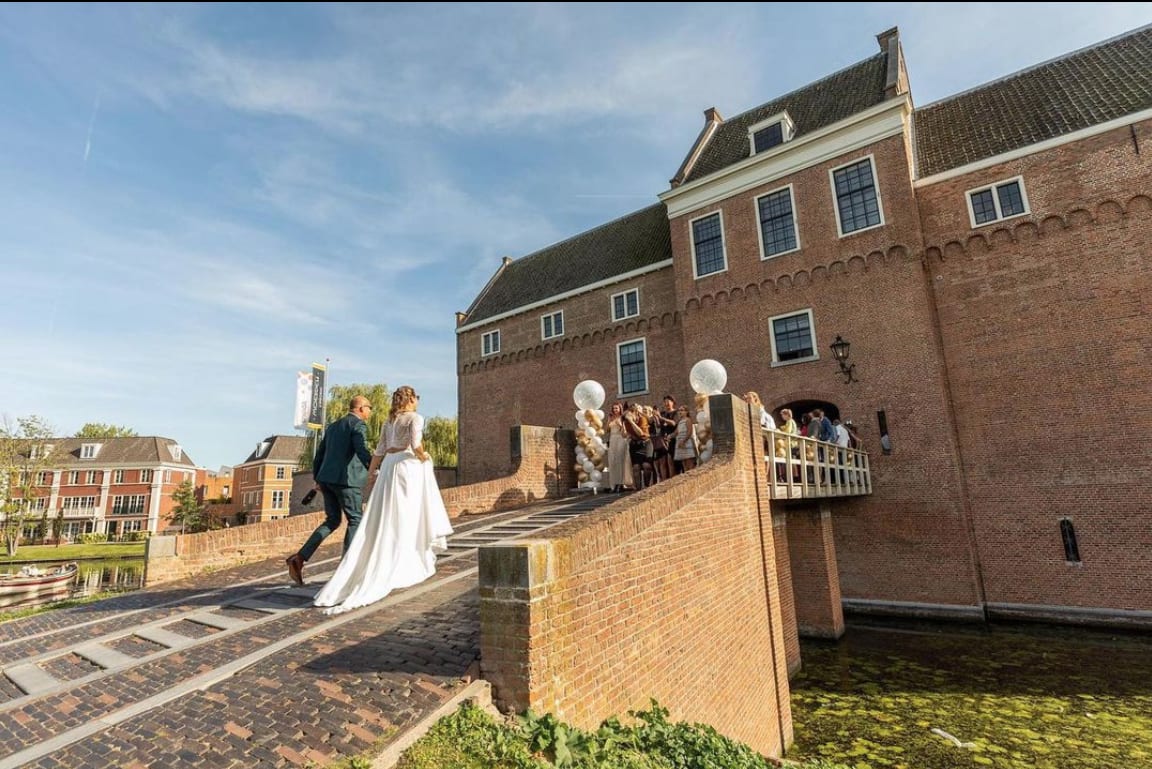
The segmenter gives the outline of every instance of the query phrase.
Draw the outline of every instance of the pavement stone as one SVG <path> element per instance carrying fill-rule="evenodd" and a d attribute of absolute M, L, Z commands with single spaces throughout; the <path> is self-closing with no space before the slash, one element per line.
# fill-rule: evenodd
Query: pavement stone
<path fill-rule="evenodd" d="M 440 706 L 471 680 L 479 654 L 479 601 L 475 575 L 475 552 L 440 560 L 436 576 L 421 585 L 395 592 L 389 599 L 345 615 L 328 617 L 308 606 L 305 595 L 262 593 L 258 601 L 285 607 L 273 613 L 247 608 L 218 608 L 288 582 L 281 556 L 110 599 L 0 625 L 0 666 L 59 649 L 60 656 L 40 664 L 58 678 L 82 679 L 33 698 L 0 683 L 0 769 L 15 761 L 14 755 L 56 737 L 67 741 L 87 728 L 91 733 L 19 765 L 30 767 L 269 767 L 320 766 L 378 750 Z M 92 663 L 65 650 L 107 633 L 125 634 L 107 645 L 127 656 L 148 654 L 157 644 L 130 636 L 131 628 L 171 618 L 162 629 L 191 638 L 190 645 L 94 675 Z M 214 630 L 182 618 L 195 611 L 207 611 L 255 624 L 228 631 Z M 335 567 L 340 537 L 333 537 L 308 566 L 306 578 Z M 459 533 L 498 521 L 513 520 L 543 508 L 539 506 L 455 523 Z M 275 652 L 222 678 L 213 672 L 271 648 Z M 576 504 L 583 511 L 611 501 L 608 497 L 589 505 L 586 497 Z"/>

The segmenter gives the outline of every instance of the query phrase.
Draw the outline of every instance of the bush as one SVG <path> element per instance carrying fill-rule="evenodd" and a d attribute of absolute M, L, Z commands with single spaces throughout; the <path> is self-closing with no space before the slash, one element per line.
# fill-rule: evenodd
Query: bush
<path fill-rule="evenodd" d="M 77 542 L 81 544 L 98 544 L 108 542 L 108 537 L 106 533 L 98 532 L 92 532 L 78 535 Z"/>

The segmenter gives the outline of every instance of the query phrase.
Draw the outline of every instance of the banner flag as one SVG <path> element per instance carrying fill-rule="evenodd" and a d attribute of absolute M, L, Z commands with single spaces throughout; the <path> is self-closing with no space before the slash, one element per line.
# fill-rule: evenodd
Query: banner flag
<path fill-rule="evenodd" d="M 307 425 L 311 400 L 312 376 L 311 372 L 298 371 L 296 377 L 296 396 L 293 422 L 295 429 L 302 430 L 307 429 Z"/>
<path fill-rule="evenodd" d="M 306 426 L 311 429 L 322 429 L 324 425 L 325 388 L 326 366 L 314 363 L 312 366 L 310 398 Z"/>

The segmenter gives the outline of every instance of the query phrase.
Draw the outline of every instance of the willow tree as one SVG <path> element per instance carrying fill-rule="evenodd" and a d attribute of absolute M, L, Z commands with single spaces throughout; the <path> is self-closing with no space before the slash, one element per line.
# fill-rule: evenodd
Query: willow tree
<path fill-rule="evenodd" d="M 326 424 L 330 424 L 346 416 L 352 398 L 356 396 L 365 396 L 372 405 L 372 413 L 367 422 L 367 436 L 369 451 L 374 449 L 389 415 L 392 394 L 385 383 L 363 384 L 337 385 L 330 388 L 326 404 Z M 309 432 L 297 464 L 301 470 L 311 470 L 313 456 L 315 452 L 315 433 Z"/>

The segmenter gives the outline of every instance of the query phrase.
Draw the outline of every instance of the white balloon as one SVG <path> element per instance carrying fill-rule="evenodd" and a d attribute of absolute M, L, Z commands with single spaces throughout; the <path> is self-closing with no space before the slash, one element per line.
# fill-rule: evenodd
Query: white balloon
<path fill-rule="evenodd" d="M 605 397 L 605 392 L 603 386 L 594 380 L 584 380 L 577 385 L 573 392 L 573 399 L 576 406 L 581 410 L 590 409 L 597 409 L 604 403 Z"/>
<path fill-rule="evenodd" d="M 590 474 L 595 470 L 595 467 L 591 461 L 585 460 L 582 464 L 583 469 Z"/>
<path fill-rule="evenodd" d="M 602 422 L 605 417 L 605 412 L 601 409 L 598 408 L 594 410 L 594 413 L 598 419 Z"/>
<path fill-rule="evenodd" d="M 703 411 L 699 411 L 696 416 L 696 424 L 703 426 L 708 424 L 710 419 L 708 414 Z"/>
<path fill-rule="evenodd" d="M 705 359 L 695 363 L 690 372 L 690 385 L 694 391 L 699 394 L 712 395 L 721 393 L 727 381 L 727 374 L 724 366 L 717 361 L 710 359 Z"/>
<path fill-rule="evenodd" d="M 593 482 L 598 483 L 602 480 L 603 476 L 603 472 L 597 469 L 589 473 L 589 477 Z"/>
<path fill-rule="evenodd" d="M 575 412 L 574 418 L 578 423 L 582 421 L 586 421 L 583 409 Z"/>
<path fill-rule="evenodd" d="M 591 426 L 585 426 L 584 429 L 584 434 L 589 438 L 593 438 L 596 434 L 595 428 Z"/>

